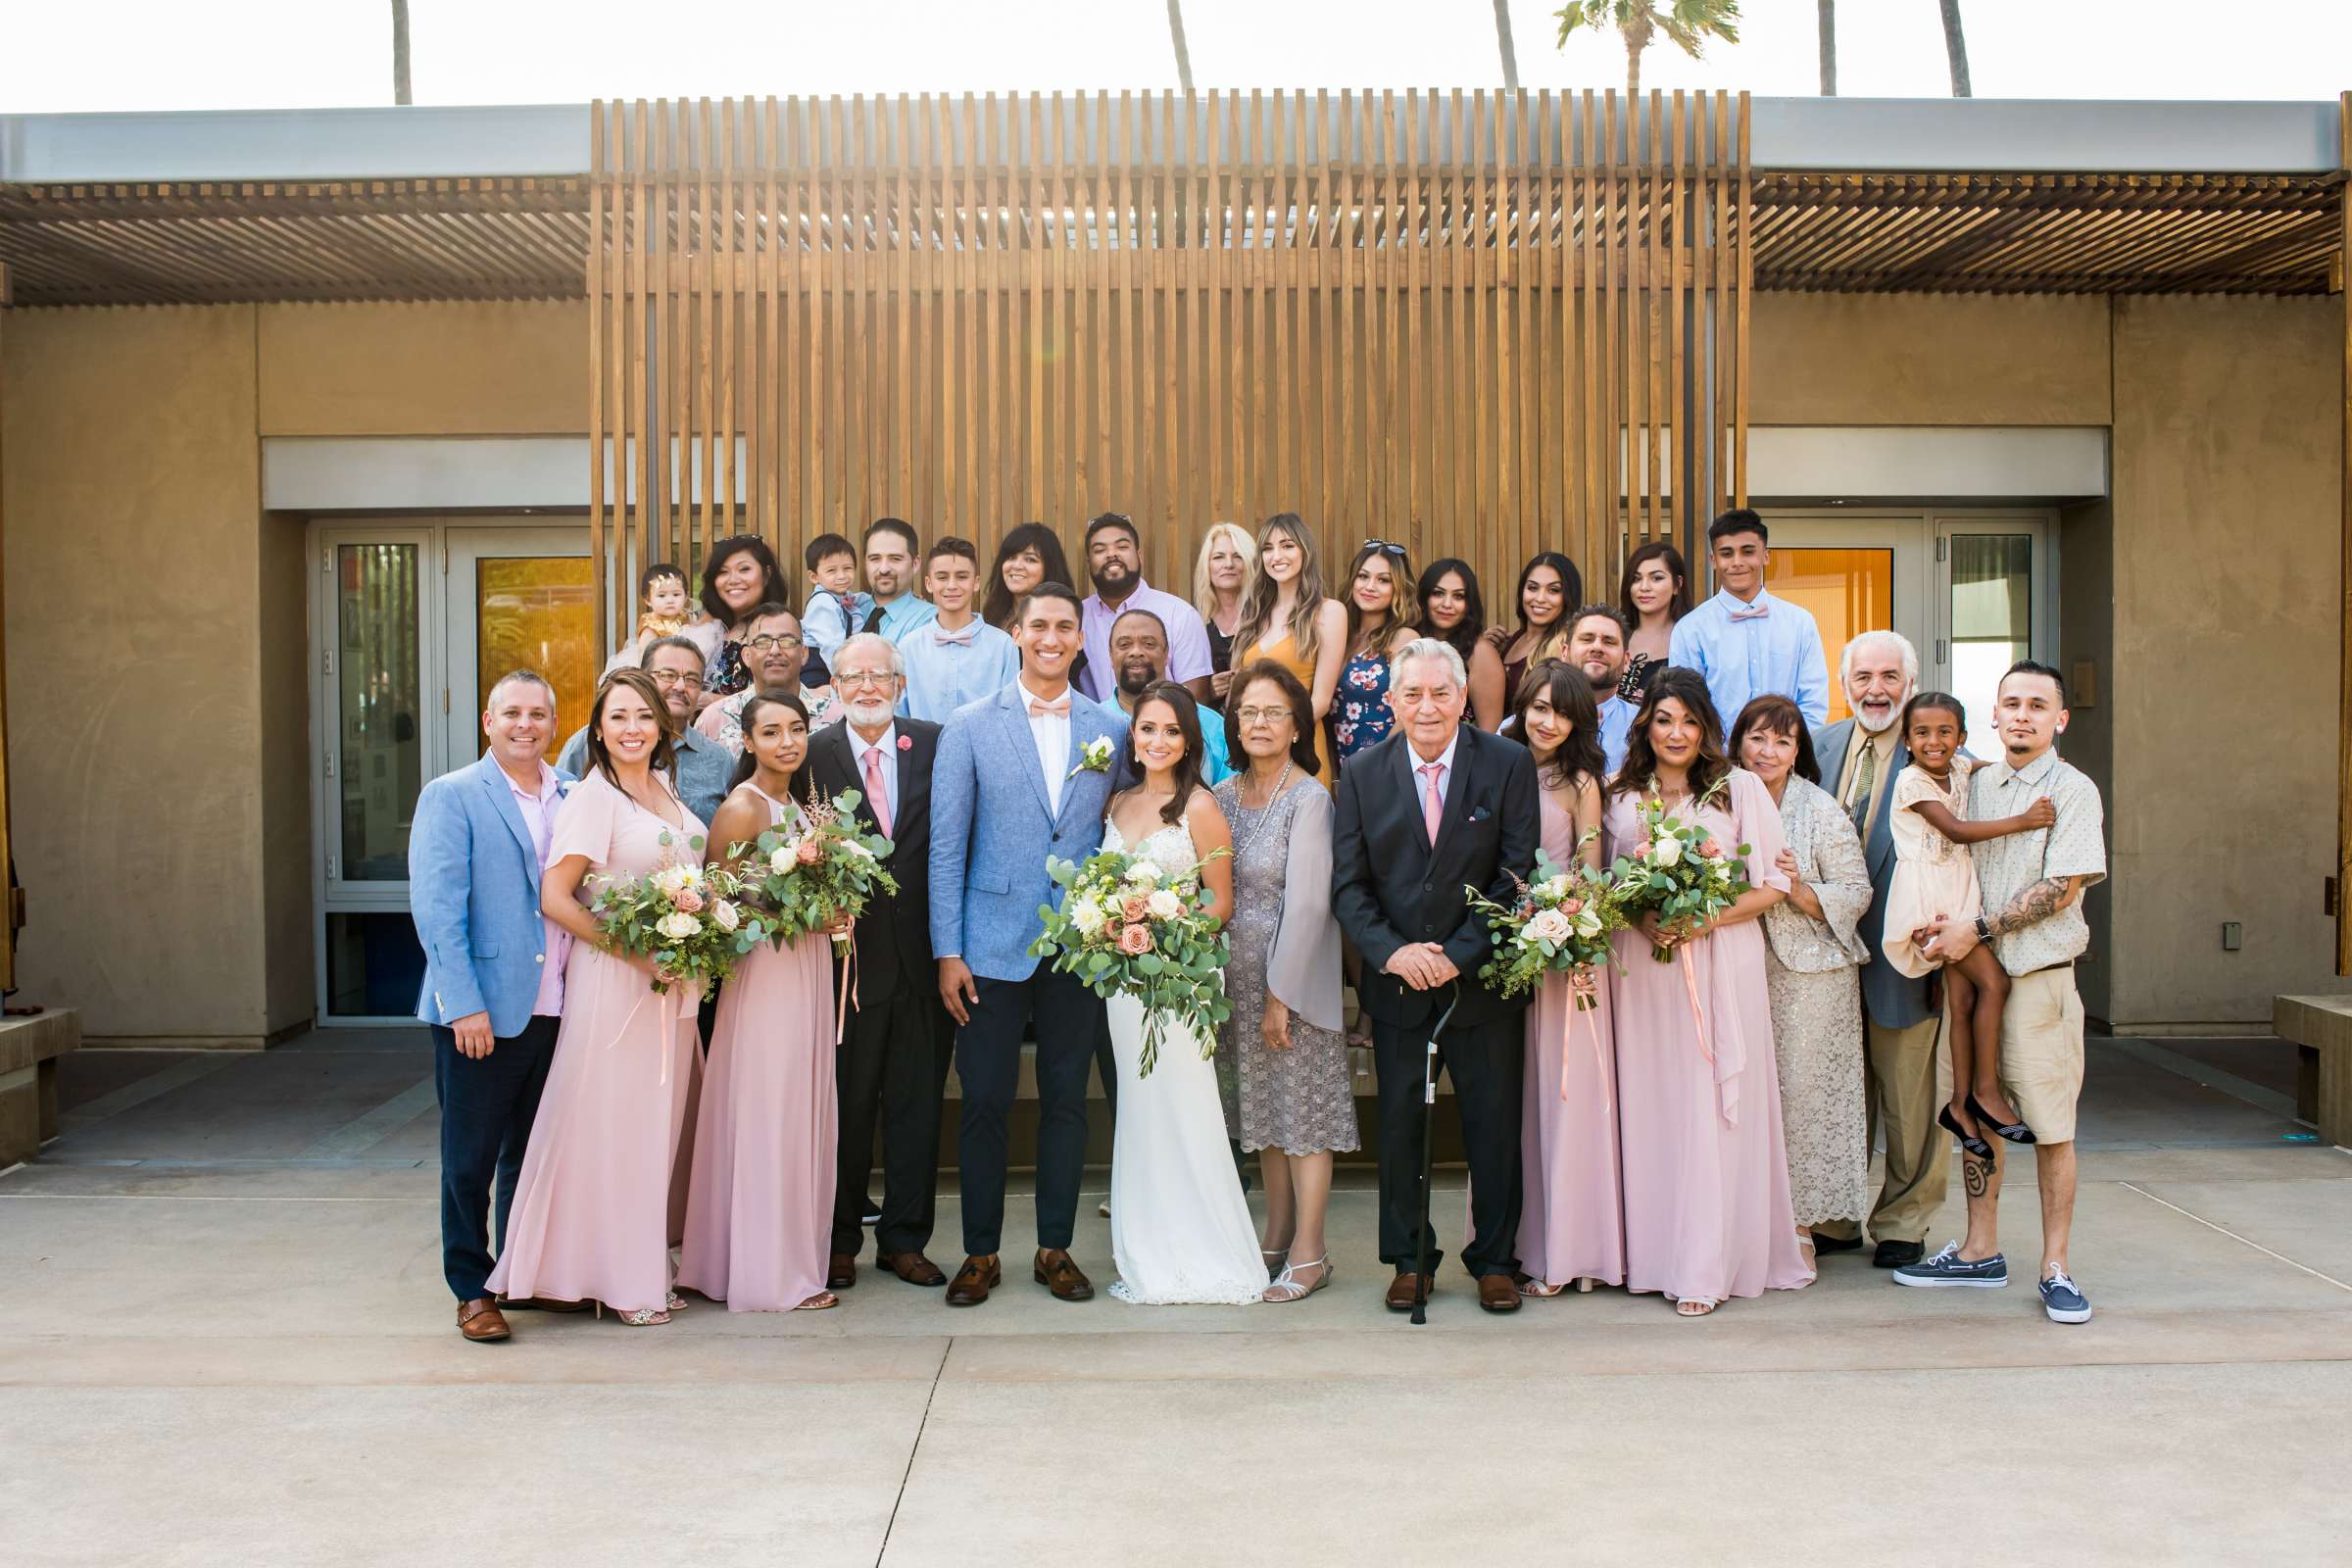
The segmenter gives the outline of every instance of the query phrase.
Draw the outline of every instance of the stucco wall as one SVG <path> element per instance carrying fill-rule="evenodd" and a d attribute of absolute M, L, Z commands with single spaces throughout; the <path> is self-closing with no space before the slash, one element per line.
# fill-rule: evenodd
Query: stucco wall
<path fill-rule="evenodd" d="M 86 1035 L 255 1043 L 308 1013 L 273 1006 L 270 987 L 258 619 L 255 591 L 261 582 L 254 311 L 247 308 L 12 312 L 5 383 L 8 710 L 16 852 L 30 909 L 19 977 L 29 999 L 80 1007 Z M 268 829 L 305 834 L 302 818 Z"/>
<path fill-rule="evenodd" d="M 1751 422 L 1766 425 L 2102 425 L 2109 422 L 2109 310 L 2104 298 L 2076 296 L 1846 295 L 1766 292 L 1755 297 L 1750 328 Z"/>
<path fill-rule="evenodd" d="M 259 309 L 259 428 L 262 435 L 584 434 L 588 426 L 586 363 L 588 320 L 585 303 L 480 303 L 267 306 Z"/>
<path fill-rule="evenodd" d="M 2338 300 L 2173 296 L 2119 299 L 2115 304 L 2114 540 L 2114 666 L 2108 682 L 2116 771 L 2112 789 L 2114 1023 L 2262 1022 L 2275 993 L 2332 991 L 2332 922 L 2323 913 L 2322 881 L 2334 864 L 2340 614 L 2341 318 Z M 2243 922 L 2243 951 L 2222 952 L 2220 924 Z"/>

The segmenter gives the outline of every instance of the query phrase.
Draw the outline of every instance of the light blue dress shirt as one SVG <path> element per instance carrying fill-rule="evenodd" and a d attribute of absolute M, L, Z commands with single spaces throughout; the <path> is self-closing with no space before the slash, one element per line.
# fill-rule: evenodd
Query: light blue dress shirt
<path fill-rule="evenodd" d="M 939 627 L 935 618 L 896 641 L 906 668 L 906 686 L 898 711 L 942 724 L 957 708 L 997 693 L 1019 676 L 1019 651 L 1007 633 L 977 618 L 952 634 Z"/>
<path fill-rule="evenodd" d="M 1806 610 L 1762 591 L 1745 605 L 1726 591 L 1720 591 L 1676 622 L 1670 642 L 1669 664 L 1696 669 L 1706 681 L 1726 736 L 1750 699 L 1773 693 L 1793 699 L 1810 726 L 1827 723 L 1828 690 L 1825 654 L 1816 622 Z"/>
<path fill-rule="evenodd" d="M 870 596 L 862 592 L 854 592 L 844 598 L 826 590 L 812 590 L 802 619 L 804 639 L 829 664 L 841 644 L 850 634 L 850 628 L 861 622 L 873 608 Z"/>
<path fill-rule="evenodd" d="M 1613 692 L 1597 706 L 1598 733 L 1604 750 L 1607 771 L 1612 778 L 1623 768 L 1632 722 L 1637 709 Z"/>
<path fill-rule="evenodd" d="M 880 612 L 880 621 L 868 627 L 895 644 L 899 643 L 913 629 L 928 624 L 937 617 L 936 606 L 909 591 L 887 605 L 875 605 Z"/>

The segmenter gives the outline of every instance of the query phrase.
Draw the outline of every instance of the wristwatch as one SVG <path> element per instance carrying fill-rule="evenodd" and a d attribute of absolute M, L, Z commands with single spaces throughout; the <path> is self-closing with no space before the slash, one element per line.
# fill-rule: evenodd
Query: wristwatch
<path fill-rule="evenodd" d="M 1977 938 L 1980 945 L 1988 945 L 1994 936 L 1985 916 L 1981 913 L 1975 920 L 1974 927 Z"/>

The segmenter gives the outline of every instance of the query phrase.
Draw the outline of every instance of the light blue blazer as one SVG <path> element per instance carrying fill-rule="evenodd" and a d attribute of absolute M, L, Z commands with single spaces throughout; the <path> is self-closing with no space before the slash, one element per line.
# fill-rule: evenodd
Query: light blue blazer
<path fill-rule="evenodd" d="M 933 778 L 931 803 L 930 913 L 933 952 L 941 956 L 959 955 L 976 976 L 1004 981 L 1026 980 L 1039 962 L 1026 950 L 1042 931 L 1039 906 L 1057 902 L 1046 865 L 1048 857 L 1080 861 L 1100 849 L 1111 772 L 1076 771 L 1061 786 L 1058 811 L 1052 810 L 1027 711 L 1027 699 L 1017 682 L 957 710 L 943 727 Z M 1093 701 L 1071 688 L 1070 749 L 1063 772 L 1077 768 L 1084 744 L 1107 738 L 1115 751 L 1125 743 L 1126 719 L 1116 709 Z"/>
<path fill-rule="evenodd" d="M 541 864 L 529 829 L 495 760 L 488 757 L 431 781 L 420 792 L 411 832 L 410 868 L 412 913 L 426 964 L 416 1011 L 422 1022 L 443 1025 L 487 1009 L 494 1037 L 518 1035 L 530 1022 L 546 958 L 545 927 L 540 910 Z M 560 789 L 574 781 L 559 769 Z"/>

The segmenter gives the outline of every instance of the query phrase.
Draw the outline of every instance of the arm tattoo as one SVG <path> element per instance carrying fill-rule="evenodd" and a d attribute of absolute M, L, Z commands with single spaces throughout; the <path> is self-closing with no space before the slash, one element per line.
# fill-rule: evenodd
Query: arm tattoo
<path fill-rule="evenodd" d="M 1986 922 L 1995 934 L 2010 932 L 2020 926 L 2033 924 L 2057 912 L 2071 891 L 2072 879 L 2045 877 L 2025 888 Z"/>

